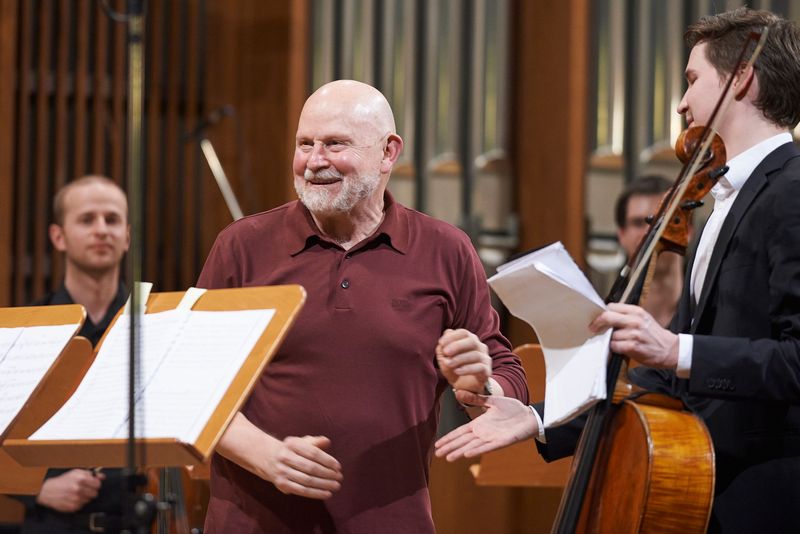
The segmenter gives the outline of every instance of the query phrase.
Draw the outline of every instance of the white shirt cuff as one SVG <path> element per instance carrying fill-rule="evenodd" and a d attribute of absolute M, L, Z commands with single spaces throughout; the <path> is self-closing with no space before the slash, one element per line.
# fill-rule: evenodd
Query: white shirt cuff
<path fill-rule="evenodd" d="M 538 442 L 545 444 L 546 440 L 543 422 L 541 417 L 533 406 L 529 404 L 529 407 L 533 413 L 537 421 L 538 435 L 534 437 Z"/>
<path fill-rule="evenodd" d="M 679 378 L 688 379 L 690 375 L 692 361 L 693 341 L 693 336 L 688 334 L 678 334 L 679 345 L 678 364 L 677 362 L 676 374 Z"/>

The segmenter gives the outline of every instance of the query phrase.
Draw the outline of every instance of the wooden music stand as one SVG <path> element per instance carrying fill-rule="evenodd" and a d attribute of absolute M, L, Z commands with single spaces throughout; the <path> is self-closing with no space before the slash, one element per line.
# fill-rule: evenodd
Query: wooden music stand
<path fill-rule="evenodd" d="M 46 421 L 63 403 L 77 386 L 94 358 L 89 341 L 77 335 L 71 339 L 54 362 L 19 413 L 4 430 L 0 428 L 0 493 L 33 495 L 38 493 L 46 471 L 46 467 L 23 467 L 8 454 L 4 448 L 6 439 L 15 437 L 14 431 L 31 432 Z M 86 313 L 83 307 L 77 304 L 52 306 L 5 308 L 0 308 L 0 326 L 6 328 L 40 326 L 67 324 L 76 324 L 75 334 L 80 330 L 85 319 Z M 52 377 L 59 377 L 57 383 L 45 393 L 43 385 Z M 35 398 L 40 400 L 40 406 L 36 411 L 30 410 Z"/>
<path fill-rule="evenodd" d="M 534 444 L 529 440 L 503 449 L 482 455 L 479 464 L 473 464 L 470 468 L 477 485 L 488 486 L 513 486 L 563 488 L 568 480 L 572 456 L 549 463 L 545 462 L 538 453 Z M 544 357 L 540 346 L 536 344 L 524 344 L 513 350 L 520 358 L 526 371 L 528 386 L 531 396 L 531 402 L 539 402 L 544 398 L 545 382 L 545 370 Z"/>
<path fill-rule="evenodd" d="M 275 309 L 275 314 L 241 367 L 210 418 L 194 443 L 181 442 L 176 438 L 149 438 L 136 440 L 137 466 L 148 467 L 189 466 L 207 461 L 230 422 L 249 395 L 251 390 L 282 342 L 306 298 L 305 290 L 299 285 L 210 290 L 203 294 L 192 309 L 196 311 L 226 311 L 256 309 Z M 31 440 L 27 439 L 40 425 L 19 430 L 16 423 L 12 429 L 14 438 L 5 442 L 6 451 L 22 465 L 57 467 L 122 467 L 126 465 L 127 439 L 81 440 Z M 184 292 L 152 293 L 147 304 L 147 312 L 152 313 L 174 309 L 182 299 Z M 37 412 L 45 394 L 58 381 L 58 377 L 50 377 L 41 392 L 31 403 L 31 410 Z"/>

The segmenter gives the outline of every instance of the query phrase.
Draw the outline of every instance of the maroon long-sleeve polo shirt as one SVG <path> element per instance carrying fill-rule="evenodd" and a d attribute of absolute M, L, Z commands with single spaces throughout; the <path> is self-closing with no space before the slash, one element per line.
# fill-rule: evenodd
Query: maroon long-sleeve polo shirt
<path fill-rule="evenodd" d="M 308 293 L 307 301 L 281 348 L 264 373 L 242 411 L 248 419 L 273 437 L 324 435 L 333 440 L 329 452 L 343 465 L 343 487 L 329 500 L 319 501 L 283 494 L 270 484 L 216 454 L 212 469 L 212 495 L 206 523 L 209 532 L 247 532 L 434 533 L 427 485 L 431 451 L 438 418 L 438 398 L 447 384 L 434 365 L 434 348 L 445 328 L 464 328 L 476 334 L 488 347 L 493 359 L 493 375 L 507 394 L 527 403 L 528 395 L 524 372 L 506 339 L 500 334 L 498 316 L 491 307 L 483 268 L 467 236 L 457 228 L 400 205 L 385 194 L 385 218 L 374 234 L 348 251 L 322 237 L 305 207 L 297 201 L 235 222 L 219 234 L 198 282 L 199 287 L 218 288 L 301 283 Z"/>

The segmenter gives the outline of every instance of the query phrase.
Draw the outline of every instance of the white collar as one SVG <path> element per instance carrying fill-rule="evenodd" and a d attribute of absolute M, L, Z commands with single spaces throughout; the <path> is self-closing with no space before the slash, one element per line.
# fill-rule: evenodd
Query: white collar
<path fill-rule="evenodd" d="M 780 146 L 784 144 L 792 141 L 792 136 L 789 132 L 784 132 L 768 138 L 754 145 L 727 162 L 729 169 L 724 178 L 732 188 L 736 191 L 740 190 L 757 166 L 773 151 Z"/>

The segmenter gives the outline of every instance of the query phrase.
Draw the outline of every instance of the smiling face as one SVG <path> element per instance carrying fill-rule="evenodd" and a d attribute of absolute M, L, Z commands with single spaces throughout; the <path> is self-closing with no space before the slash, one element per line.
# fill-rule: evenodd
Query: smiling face
<path fill-rule="evenodd" d="M 313 213 L 321 214 L 351 211 L 356 205 L 374 195 L 380 184 L 381 139 L 371 139 L 357 128 L 348 126 L 344 121 L 338 123 L 334 117 L 327 117 L 325 113 L 304 113 L 299 125 L 293 166 L 295 190 L 303 204 Z"/>
<path fill-rule="evenodd" d="M 715 105 L 724 89 L 725 81 L 718 71 L 708 60 L 706 54 L 706 44 L 701 42 L 693 47 L 685 70 L 685 75 L 688 86 L 678 107 L 677 112 L 685 116 L 688 127 L 695 125 L 707 126 Z"/>
<path fill-rule="evenodd" d="M 127 221 L 127 201 L 123 192 L 115 186 L 100 182 L 90 182 L 69 188 L 63 199 L 63 222 L 50 225 L 50 237 L 55 248 L 66 255 L 68 269 L 72 268 L 91 273 L 101 273 L 118 268 L 123 255 L 128 250 L 130 239 Z"/>
<path fill-rule="evenodd" d="M 386 166 L 385 151 L 394 128 L 391 112 L 383 96 L 373 88 L 354 82 L 334 82 L 314 93 L 303 108 L 297 129 L 293 168 L 295 190 L 303 204 L 315 215 L 346 213 L 360 206 L 370 204 L 380 205 L 391 165 Z"/>

